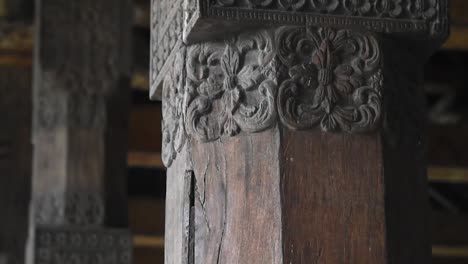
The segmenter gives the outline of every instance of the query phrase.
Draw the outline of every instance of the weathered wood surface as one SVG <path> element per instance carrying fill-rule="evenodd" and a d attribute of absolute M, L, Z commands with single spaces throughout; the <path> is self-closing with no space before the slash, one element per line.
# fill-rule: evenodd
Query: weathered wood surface
<path fill-rule="evenodd" d="M 282 154 L 282 177 L 283 245 L 286 263 L 385 263 L 386 249 L 385 193 L 383 155 L 381 141 L 378 134 L 360 136 L 338 135 L 304 132 L 292 132 L 285 131 L 283 135 Z"/>
<path fill-rule="evenodd" d="M 165 222 L 165 259 L 164 263 L 169 264 L 190 264 L 188 251 L 189 237 L 190 214 L 191 206 L 189 198 L 190 194 L 192 175 L 190 167 L 188 165 L 187 157 L 182 153 L 176 160 L 174 164 L 175 166 L 167 171 L 166 205 Z"/>
<path fill-rule="evenodd" d="M 281 219 L 281 193 L 279 160 L 280 134 L 279 129 L 255 135 L 248 135 L 212 143 L 193 143 L 192 148 L 192 155 L 195 179 L 195 217 L 190 224 L 194 226 L 194 246 L 195 256 L 194 263 L 250 263 L 253 259 L 257 263 L 273 264 L 288 263 L 283 261 L 282 242 L 283 229 Z"/>

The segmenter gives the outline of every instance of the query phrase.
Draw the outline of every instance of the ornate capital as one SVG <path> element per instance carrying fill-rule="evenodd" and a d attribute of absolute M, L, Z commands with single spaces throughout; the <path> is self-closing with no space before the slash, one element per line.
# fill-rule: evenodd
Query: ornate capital
<path fill-rule="evenodd" d="M 173 58 L 183 43 L 188 44 L 198 44 L 199 42 L 220 40 L 242 32 L 247 32 L 253 29 L 265 29 L 274 26 L 326 27 L 369 32 L 401 37 L 412 40 L 422 40 L 439 42 L 448 35 L 448 0 L 296 0 L 152 0 L 152 39 L 151 86 L 153 98 L 160 97 L 161 92 L 158 88 L 162 83 Z"/>
<path fill-rule="evenodd" d="M 164 140 L 163 145 L 163 160 L 168 167 L 190 139 L 209 142 L 243 133 L 257 133 L 279 125 L 296 130 L 319 130 L 326 132 L 360 133 L 373 131 L 379 128 L 383 114 L 385 64 L 384 44 L 391 39 L 412 43 L 422 40 L 438 44 L 447 34 L 447 0 L 441 0 L 209 0 L 189 0 L 169 1 L 153 1 L 152 48 L 152 84 L 151 97 L 156 98 L 162 95 Z M 160 81 L 164 82 L 162 91 L 158 88 Z"/>
<path fill-rule="evenodd" d="M 317 27 L 301 27 L 289 26 L 268 30 L 262 30 L 236 35 L 224 41 L 206 42 L 183 47 L 177 54 L 165 79 L 163 87 L 163 160 L 168 167 L 181 150 L 188 138 L 205 142 L 214 141 L 224 137 L 231 137 L 241 133 L 253 133 L 260 132 L 278 125 L 283 125 L 291 129 L 320 129 L 326 132 L 367 132 L 377 128 L 382 115 L 382 93 L 383 85 L 382 56 L 377 38 L 371 33 L 366 32 Z"/>

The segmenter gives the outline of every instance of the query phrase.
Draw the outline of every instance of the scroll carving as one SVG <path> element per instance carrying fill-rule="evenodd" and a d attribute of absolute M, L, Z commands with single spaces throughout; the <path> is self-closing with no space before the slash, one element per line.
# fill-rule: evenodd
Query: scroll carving
<path fill-rule="evenodd" d="M 186 127 L 192 136 L 204 142 L 213 141 L 223 137 L 233 136 L 243 131 L 255 133 L 262 131 L 272 126 L 276 119 L 276 112 L 274 99 L 277 87 L 273 57 L 274 53 L 271 36 L 267 31 L 263 31 L 248 35 L 241 35 L 226 43 L 217 43 L 211 42 L 189 46 L 187 56 L 187 81 L 188 105 L 186 117 Z"/>
<path fill-rule="evenodd" d="M 277 31 L 278 54 L 281 60 L 289 69 L 288 78 L 281 83 L 278 94 L 278 109 L 282 122 L 292 129 L 309 129 L 318 126 L 324 131 L 364 132 L 373 129 L 380 120 L 382 99 L 381 95 L 383 82 L 380 66 L 380 50 L 376 39 L 370 34 L 346 30 L 337 30 L 329 28 L 297 27 L 284 27 Z"/>
<path fill-rule="evenodd" d="M 185 47 L 176 55 L 171 71 L 167 74 L 163 84 L 163 99 L 162 103 L 163 115 L 162 128 L 163 134 L 162 159 L 164 164 L 169 167 L 173 161 L 184 146 L 186 141 L 186 134 L 183 116 L 186 108 L 184 103 L 185 91 L 185 78 L 186 74 L 185 67 Z"/>

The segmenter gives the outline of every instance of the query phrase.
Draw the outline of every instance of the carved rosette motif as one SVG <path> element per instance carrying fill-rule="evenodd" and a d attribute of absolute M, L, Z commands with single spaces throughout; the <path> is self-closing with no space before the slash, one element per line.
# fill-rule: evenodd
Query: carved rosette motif
<path fill-rule="evenodd" d="M 382 76 L 380 68 L 380 50 L 376 39 L 370 34 L 346 30 L 337 30 L 329 28 L 297 27 L 285 27 L 278 30 L 277 36 L 278 52 L 279 57 L 289 70 L 289 78 L 282 82 L 278 94 L 278 110 L 282 121 L 289 127 L 293 129 L 307 129 L 320 126 L 323 131 L 334 131 L 357 132 L 368 131 L 374 128 L 381 118 L 381 104 Z"/>
<path fill-rule="evenodd" d="M 167 166 L 170 166 L 177 155 L 177 153 L 181 151 L 185 144 L 186 140 L 186 134 L 184 122 L 185 104 L 185 78 L 186 74 L 185 67 L 185 47 L 179 51 L 174 60 L 171 71 L 167 74 L 163 83 L 162 100 L 163 117 L 162 126 L 163 135 L 162 156 L 163 163 Z"/>
<path fill-rule="evenodd" d="M 276 120 L 276 113 L 274 100 L 277 85 L 274 67 L 272 38 L 268 32 L 263 31 L 252 34 L 239 36 L 227 43 L 219 42 L 211 42 L 189 46 L 187 56 L 187 81 L 188 105 L 186 117 L 186 126 L 189 133 L 194 137 L 204 142 L 213 141 L 223 137 L 234 136 L 241 131 L 252 132 L 260 132 L 272 126 Z"/>

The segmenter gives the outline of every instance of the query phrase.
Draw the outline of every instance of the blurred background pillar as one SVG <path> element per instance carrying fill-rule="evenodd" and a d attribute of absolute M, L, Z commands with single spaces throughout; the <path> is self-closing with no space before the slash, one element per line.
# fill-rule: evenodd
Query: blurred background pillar
<path fill-rule="evenodd" d="M 128 231 L 126 188 L 126 178 L 128 109 L 130 94 L 130 76 L 131 6 L 129 0 L 83 0 L 77 1 L 41 0 L 36 2 L 36 39 L 34 65 L 33 113 L 33 175 L 30 229 L 28 255 L 28 263 L 70 263 L 74 261 L 89 263 L 131 263 L 131 237 Z"/>
<path fill-rule="evenodd" d="M 1 210 L 0 223 L 0 263 L 24 263 L 24 256 L 28 225 L 28 207 L 31 194 L 31 159 L 32 155 L 31 138 L 31 118 L 32 104 L 31 97 L 32 77 L 31 56 L 32 52 L 31 25 L 27 22 L 32 20 L 32 6 L 29 0 L 13 1 L 1 0 L 0 5 L 0 122 L 0 206 Z M 18 10 L 19 5 L 29 6 Z"/>

